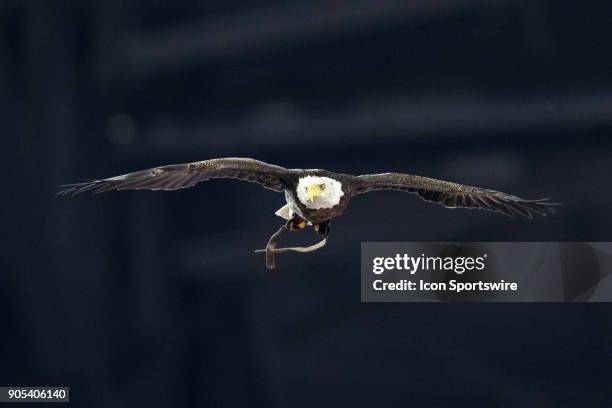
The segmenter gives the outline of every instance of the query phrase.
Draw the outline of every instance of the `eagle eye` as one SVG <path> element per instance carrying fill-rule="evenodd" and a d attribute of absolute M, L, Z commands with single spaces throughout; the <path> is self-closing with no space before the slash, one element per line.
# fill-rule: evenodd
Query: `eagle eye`
<path fill-rule="evenodd" d="M 320 184 L 319 186 L 320 190 L 323 190 L 321 191 L 325 190 L 326 186 L 325 184 Z"/>

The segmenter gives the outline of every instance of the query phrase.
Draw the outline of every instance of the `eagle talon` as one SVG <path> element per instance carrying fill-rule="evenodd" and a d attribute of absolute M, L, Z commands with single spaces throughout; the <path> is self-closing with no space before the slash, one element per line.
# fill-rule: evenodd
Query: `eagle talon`
<path fill-rule="evenodd" d="M 303 229 L 305 228 L 307 224 L 306 220 L 296 217 L 287 222 L 286 227 L 289 231 L 294 231 L 298 230 Z"/>

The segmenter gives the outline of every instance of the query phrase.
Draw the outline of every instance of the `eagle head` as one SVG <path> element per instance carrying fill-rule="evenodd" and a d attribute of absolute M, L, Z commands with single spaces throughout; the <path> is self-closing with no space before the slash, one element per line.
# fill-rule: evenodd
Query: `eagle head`
<path fill-rule="evenodd" d="M 342 190 L 342 184 L 337 180 L 328 177 L 310 176 L 306 176 L 299 179 L 297 187 L 297 196 L 302 204 L 311 209 L 316 209 L 331 208 L 339 204 L 341 197 L 345 194 Z"/>

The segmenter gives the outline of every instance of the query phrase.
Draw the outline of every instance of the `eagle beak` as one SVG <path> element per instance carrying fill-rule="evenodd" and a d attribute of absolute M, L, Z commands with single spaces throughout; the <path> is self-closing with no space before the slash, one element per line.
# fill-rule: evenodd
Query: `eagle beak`
<path fill-rule="evenodd" d="M 307 195 L 310 202 L 313 202 L 315 198 L 319 195 L 319 190 L 317 186 L 313 184 L 309 186 L 307 191 Z"/>

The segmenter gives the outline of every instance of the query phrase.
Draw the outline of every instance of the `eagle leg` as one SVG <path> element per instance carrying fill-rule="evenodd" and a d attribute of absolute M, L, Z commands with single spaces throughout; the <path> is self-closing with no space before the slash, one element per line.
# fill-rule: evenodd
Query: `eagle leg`
<path fill-rule="evenodd" d="M 295 216 L 291 219 L 287 221 L 286 226 L 287 230 L 292 231 L 300 230 L 305 228 L 307 224 L 307 221 L 303 219 L 298 216 L 294 215 Z"/>

